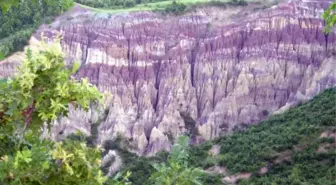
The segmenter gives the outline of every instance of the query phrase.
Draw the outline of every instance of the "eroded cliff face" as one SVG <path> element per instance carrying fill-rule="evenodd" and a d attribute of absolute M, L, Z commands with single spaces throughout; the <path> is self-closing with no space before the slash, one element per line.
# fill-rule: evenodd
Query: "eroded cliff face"
<path fill-rule="evenodd" d="M 78 110 L 72 110 L 67 118 L 63 118 L 54 124 L 53 137 L 59 137 L 60 130 L 67 134 L 79 130 L 90 135 L 91 124 L 99 122 L 98 133 L 98 142 L 114 138 L 120 133 L 132 142 L 133 150 L 142 155 L 152 155 L 161 150 L 169 150 L 172 138 L 187 132 L 192 135 L 195 143 L 211 139 L 240 127 L 255 123 L 266 118 L 273 113 L 280 112 L 295 104 L 309 99 L 323 90 L 336 85 L 335 33 L 325 35 L 322 30 L 324 24 L 320 17 L 323 10 L 327 8 L 331 1 L 326 0 L 312 1 L 300 0 L 286 3 L 248 15 L 241 14 L 242 8 L 230 8 L 225 10 L 216 8 L 204 8 L 180 17 L 164 16 L 150 12 L 142 12 L 115 14 L 94 13 L 77 7 L 72 11 L 59 18 L 50 26 L 43 26 L 37 33 L 37 38 L 42 31 L 49 38 L 60 33 L 63 37 L 61 44 L 68 58 L 79 60 L 83 64 L 76 76 L 79 78 L 86 77 L 102 91 L 110 93 L 106 101 L 107 109 L 100 111 L 91 110 L 88 114 Z"/>

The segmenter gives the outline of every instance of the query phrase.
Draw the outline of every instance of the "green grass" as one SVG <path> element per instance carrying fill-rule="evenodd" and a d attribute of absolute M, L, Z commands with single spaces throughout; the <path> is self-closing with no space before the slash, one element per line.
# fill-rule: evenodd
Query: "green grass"
<path fill-rule="evenodd" d="M 167 0 L 165 1 L 156 2 L 150 3 L 138 4 L 133 7 L 128 8 L 122 7 L 102 8 L 96 8 L 88 6 L 79 3 L 75 3 L 82 7 L 94 11 L 92 12 L 101 13 L 118 13 L 129 12 L 144 11 L 148 11 L 163 10 L 169 5 L 172 3 L 172 0 Z M 189 7 L 193 5 L 204 4 L 209 3 L 213 1 L 222 2 L 224 3 L 231 2 L 231 0 L 177 0 L 176 2 L 185 4 Z M 273 4 L 281 0 L 274 1 L 272 0 L 246 0 L 246 2 L 258 2 L 266 5 L 267 4 Z"/>
<path fill-rule="evenodd" d="M 120 7 L 106 9 L 100 8 L 95 8 L 87 6 L 80 4 L 76 3 L 79 5 L 83 7 L 95 11 L 93 12 L 104 13 L 118 13 L 125 12 L 144 11 L 162 10 L 164 9 L 170 4 L 173 2 L 171 0 L 167 0 L 167 1 L 156 2 L 144 4 L 139 4 L 135 6 L 130 8 L 126 8 Z M 189 6 L 192 5 L 196 4 L 203 3 L 211 2 L 213 0 L 178 0 L 177 2 L 185 4 Z M 222 2 L 229 2 L 229 0 L 219 0 Z"/>
<path fill-rule="evenodd" d="M 122 7 L 102 8 L 96 8 L 88 6 L 79 3 L 75 3 L 82 7 L 94 11 L 92 12 L 101 13 L 119 13 L 128 12 L 143 11 L 147 11 L 164 10 L 166 7 L 172 3 L 172 0 L 167 0 L 165 1 L 156 2 L 150 3 L 138 4 L 133 7 L 128 8 Z M 209 3 L 213 1 L 222 2 L 224 3 L 231 2 L 231 0 L 177 0 L 178 3 L 182 3 L 188 6 L 190 6 L 200 4 L 204 4 Z M 274 1 L 272 0 L 245 0 L 248 2 L 258 2 L 266 5 L 267 4 L 273 4 L 281 0 Z"/>

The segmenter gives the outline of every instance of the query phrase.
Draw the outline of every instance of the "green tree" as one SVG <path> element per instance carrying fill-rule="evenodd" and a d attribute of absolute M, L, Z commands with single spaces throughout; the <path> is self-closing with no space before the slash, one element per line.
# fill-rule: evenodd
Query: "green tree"
<path fill-rule="evenodd" d="M 187 7 L 185 4 L 181 3 L 179 3 L 174 0 L 174 2 L 173 0 L 171 4 L 170 4 L 164 9 L 165 13 L 172 13 L 176 15 L 184 13 Z"/>
<path fill-rule="evenodd" d="M 47 50 L 42 51 L 32 50 L 27 50 L 27 56 L 17 74 L 13 79 L 9 79 L 1 88 L 0 93 L 0 123 L 6 127 L 11 132 L 15 130 L 19 130 L 21 127 L 33 129 L 36 131 L 41 128 L 43 121 L 48 123 L 60 116 L 66 116 L 68 111 L 68 104 L 70 103 L 76 107 L 81 107 L 87 110 L 91 101 L 97 101 L 102 102 L 102 97 L 97 88 L 88 83 L 87 79 L 83 79 L 79 82 L 71 77 L 80 66 L 76 63 L 72 69 L 67 69 L 64 63 L 63 57 L 59 46 L 53 45 Z M 42 48 L 48 46 L 44 43 Z"/>
<path fill-rule="evenodd" d="M 189 159 L 188 148 L 189 140 L 187 136 L 178 137 L 178 141 L 172 148 L 171 154 L 169 155 L 167 164 L 163 163 L 157 163 L 153 165 L 156 171 L 151 175 L 150 180 L 153 184 L 158 185 L 201 185 L 202 183 L 200 180 L 203 174 L 202 170 L 197 168 L 193 168 L 188 166 L 188 157 Z"/>
<path fill-rule="evenodd" d="M 87 147 L 84 142 L 69 140 L 65 140 L 60 142 L 56 142 L 40 138 L 41 133 L 42 123 L 46 123 L 49 127 L 52 121 L 61 116 L 66 116 L 70 105 L 87 110 L 91 102 L 102 103 L 102 97 L 97 88 L 88 83 L 86 79 L 77 80 L 70 76 L 75 73 L 79 65 L 75 64 L 73 68 L 70 69 L 64 65 L 63 55 L 58 45 L 49 46 L 44 43 L 42 48 L 48 48 L 42 51 L 34 50 L 28 50 L 26 57 L 16 76 L 0 83 L 0 184 L 15 185 L 102 185 L 106 182 L 107 178 L 101 170 L 100 165 L 101 152 L 99 148 L 95 147 Z M 127 176 L 120 183 L 119 178 L 111 179 L 111 184 L 115 184 L 120 185 L 125 184 Z"/>
<path fill-rule="evenodd" d="M 336 1 L 332 3 L 329 8 L 325 11 L 323 15 L 323 19 L 324 19 L 326 23 L 325 24 L 325 32 L 327 33 L 331 32 L 332 29 L 336 23 Z"/>
<path fill-rule="evenodd" d="M 1 158 L 0 163 L 0 184 L 21 185 L 46 185 L 44 184 L 53 185 L 102 185 L 107 179 L 100 169 L 100 163 L 99 159 L 101 155 L 99 149 L 87 147 L 84 143 L 67 140 L 67 141 L 56 143 L 46 140 L 40 141 L 38 137 L 31 135 L 34 133 L 30 131 L 26 134 L 26 138 L 30 145 L 29 147 L 24 147 L 20 150 L 18 150 L 12 155 L 6 155 Z"/>
<path fill-rule="evenodd" d="M 54 16 L 58 15 L 72 7 L 73 3 L 73 0 L 60 0 L 56 1 L 52 0 L 14 0 L 16 1 L 8 0 L 0 0 L 0 60 L 14 52 L 18 51 L 23 49 L 33 32 L 43 23 L 50 23 Z"/>
<path fill-rule="evenodd" d="M 19 2 L 19 0 L 1 0 L 0 3 L 0 8 L 1 8 L 3 12 L 7 12 L 10 7 L 14 5 L 15 5 L 17 6 Z"/>
<path fill-rule="evenodd" d="M 20 0 L 0 0 L 0 7 L 2 10 L 2 11 L 6 13 L 12 6 L 18 6 L 20 4 Z M 72 6 L 73 2 L 72 0 L 58 0 L 60 1 L 47 0 L 46 2 L 50 4 L 51 3 L 59 3 L 61 8 L 63 7 L 67 9 L 68 7 Z M 38 4 L 38 0 L 27 0 L 25 1 L 31 4 Z"/>

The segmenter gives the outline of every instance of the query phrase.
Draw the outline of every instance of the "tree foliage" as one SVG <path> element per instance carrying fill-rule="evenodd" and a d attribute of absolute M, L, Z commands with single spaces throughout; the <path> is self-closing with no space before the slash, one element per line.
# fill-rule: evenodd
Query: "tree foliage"
<path fill-rule="evenodd" d="M 34 31 L 43 23 L 50 23 L 54 17 L 67 10 L 73 5 L 73 0 L 61 0 L 57 1 L 51 0 L 14 0 L 16 1 L 8 0 L 1 0 L 0 3 L 1 8 L 0 13 L 0 60 L 14 52 L 18 51 L 23 49 L 29 39 Z"/>
<path fill-rule="evenodd" d="M 334 126 L 336 123 L 336 88 L 327 90 L 309 102 L 301 105 L 297 108 L 293 108 L 282 114 L 273 116 L 257 125 L 249 127 L 246 131 L 239 131 L 229 136 L 220 138 L 212 143 L 222 146 L 219 156 L 215 160 L 215 164 L 220 165 L 226 167 L 231 173 L 250 172 L 254 174 L 251 179 L 239 182 L 239 184 L 249 185 L 250 184 L 270 184 L 274 183 L 280 185 L 295 184 L 321 184 L 334 185 L 336 181 L 334 165 L 336 154 L 333 148 L 324 153 L 318 153 L 318 148 L 328 142 L 335 143 L 335 139 L 327 140 L 319 138 L 322 132 L 327 131 L 335 132 Z M 211 144 L 207 143 L 204 145 L 198 146 L 189 154 L 193 156 L 191 163 L 196 166 L 205 168 L 215 165 L 206 161 L 211 157 L 207 154 Z M 269 172 L 264 175 L 258 175 L 258 171 L 263 167 L 269 167 Z M 281 162 L 275 162 L 284 154 L 288 155 L 288 159 Z"/>
<path fill-rule="evenodd" d="M 189 141 L 188 137 L 183 136 L 178 138 L 178 142 L 173 146 L 171 153 L 168 158 L 168 163 L 155 163 L 153 166 L 156 171 L 151 175 L 150 179 L 152 184 L 159 185 L 201 185 L 202 183 L 200 180 L 203 172 L 197 168 L 193 168 L 188 166 L 188 160 L 189 156 L 188 151 L 188 147 Z"/>
<path fill-rule="evenodd" d="M 34 50 L 28 50 L 26 58 L 19 70 L 18 74 L 14 78 L 2 81 L 0 91 L 0 159 L 0 184 L 21 185 L 102 185 L 106 182 L 107 178 L 100 169 L 101 150 L 95 147 L 87 147 L 84 142 L 69 140 L 65 140 L 60 142 L 56 142 L 46 139 L 40 138 L 42 125 L 43 122 L 48 124 L 60 116 L 66 116 L 70 104 L 75 107 L 88 109 L 90 102 L 101 102 L 102 96 L 96 88 L 88 83 L 86 79 L 78 81 L 70 76 L 78 69 L 78 64 L 70 69 L 64 65 L 63 57 L 59 47 L 56 45 L 48 46 L 44 43 L 43 48 L 48 48 L 42 51 Z M 116 184 L 120 185 L 124 184 L 125 178 L 121 183 L 118 176 L 116 179 L 111 179 L 110 184 Z"/>
<path fill-rule="evenodd" d="M 325 32 L 328 33 L 331 31 L 336 23 L 336 2 L 333 2 L 328 9 L 324 12 L 323 17 L 326 23 L 325 28 Z"/>
<path fill-rule="evenodd" d="M 185 11 L 187 7 L 185 4 L 174 1 L 172 3 L 167 6 L 164 10 L 165 13 L 172 13 L 176 15 L 181 14 L 184 12 L 185 12 Z"/>
<path fill-rule="evenodd" d="M 230 4 L 235 5 L 244 6 L 248 4 L 246 1 L 247 0 L 231 0 L 230 3 Z"/>
<path fill-rule="evenodd" d="M 153 2 L 168 1 L 166 0 L 74 0 L 78 3 L 92 7 L 99 8 L 118 8 L 123 7 L 127 8 L 132 7 L 138 4 L 152 3 Z"/>
<path fill-rule="evenodd" d="M 14 5 L 14 7 L 18 7 L 23 1 L 19 0 L 1 0 L 0 3 L 0 7 L 3 13 L 5 13 L 11 9 Z M 72 5 L 73 2 L 69 0 L 61 0 L 58 2 L 54 1 L 53 3 L 52 0 L 39 1 L 37 0 L 27 0 L 26 2 L 31 4 L 35 4 L 47 2 L 48 5 L 56 4 L 60 5 L 60 8 L 64 7 L 68 7 Z"/>
<path fill-rule="evenodd" d="M 27 50 L 27 56 L 22 65 L 18 70 L 19 71 L 15 77 L 7 81 L 0 90 L 0 123 L 12 131 L 17 130 L 23 126 L 29 127 L 35 131 L 40 128 L 43 122 L 49 123 L 53 120 L 60 116 L 66 116 L 68 111 L 68 104 L 70 103 L 76 107 L 81 107 L 87 110 L 89 107 L 89 102 L 97 100 L 101 102 L 102 96 L 96 88 L 90 84 L 85 78 L 79 82 L 70 76 L 75 73 L 79 65 L 76 63 L 72 69 L 68 69 L 64 64 L 62 53 L 57 45 L 53 45 L 50 49 L 42 51 L 32 50 Z M 47 47 L 44 43 L 42 47 Z"/>
<path fill-rule="evenodd" d="M 2 11 L 3 12 L 7 12 L 9 8 L 13 6 L 13 5 L 17 6 L 19 2 L 19 0 L 1 0 L 0 3 L 0 7 Z"/>
<path fill-rule="evenodd" d="M 0 165 L 0 181 L 2 184 L 19 185 L 23 184 L 26 185 L 42 185 L 46 184 L 51 185 L 68 185 L 72 184 L 91 185 L 102 185 L 107 179 L 100 169 L 100 163 L 99 159 L 101 155 L 99 150 L 95 148 L 89 148 L 84 143 L 67 140 L 63 142 L 56 143 L 46 140 L 39 141 L 39 139 L 34 136 L 29 136 L 27 133 L 26 138 L 30 137 L 34 139 L 30 141 L 30 147 L 25 147 L 17 151 L 12 155 L 6 155 L 1 158 Z"/>

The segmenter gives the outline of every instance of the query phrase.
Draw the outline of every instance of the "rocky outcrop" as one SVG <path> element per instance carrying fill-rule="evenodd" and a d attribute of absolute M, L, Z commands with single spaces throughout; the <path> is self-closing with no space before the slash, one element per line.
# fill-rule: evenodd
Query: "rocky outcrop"
<path fill-rule="evenodd" d="M 222 182 L 232 184 L 236 184 L 237 181 L 244 179 L 249 179 L 252 175 L 252 173 L 238 173 L 240 174 L 236 174 L 234 175 L 228 176 L 222 179 Z"/>
<path fill-rule="evenodd" d="M 166 16 L 150 12 L 141 12 L 114 14 L 94 13 L 79 7 L 59 18 L 49 26 L 42 26 L 36 34 L 37 39 L 42 31 L 49 39 L 60 33 L 63 38 L 61 44 L 69 62 L 78 59 L 82 64 L 76 78 L 86 77 L 101 90 L 110 94 L 107 99 L 106 118 L 100 122 L 98 142 L 114 138 L 119 133 L 132 140 L 137 152 L 142 155 L 151 155 L 161 150 L 169 150 L 170 144 L 175 137 L 186 132 L 191 127 L 196 129 L 194 138 L 195 142 L 211 139 L 239 128 L 256 123 L 274 113 L 280 112 L 300 102 L 306 101 L 323 90 L 336 85 L 335 33 L 323 34 L 324 21 L 320 19 L 322 11 L 327 8 L 331 1 L 325 0 L 314 1 L 296 0 L 247 15 L 242 14 L 243 8 L 229 8 L 225 10 L 211 7 L 211 12 L 206 8 L 178 17 Z M 68 132 L 78 129 L 90 134 L 91 113 L 86 114 L 79 110 L 72 110 L 67 118 L 57 123 L 55 130 L 62 128 Z M 194 123 L 185 120 L 181 113 L 189 116 Z M 229 12 L 232 16 L 223 16 Z"/>
<path fill-rule="evenodd" d="M 122 165 L 122 160 L 120 156 L 118 155 L 117 151 L 111 150 L 109 150 L 107 154 L 103 157 L 101 164 L 101 165 L 103 169 L 105 168 L 107 172 L 107 176 L 111 176 L 117 172 L 118 171 L 119 171 Z"/>

